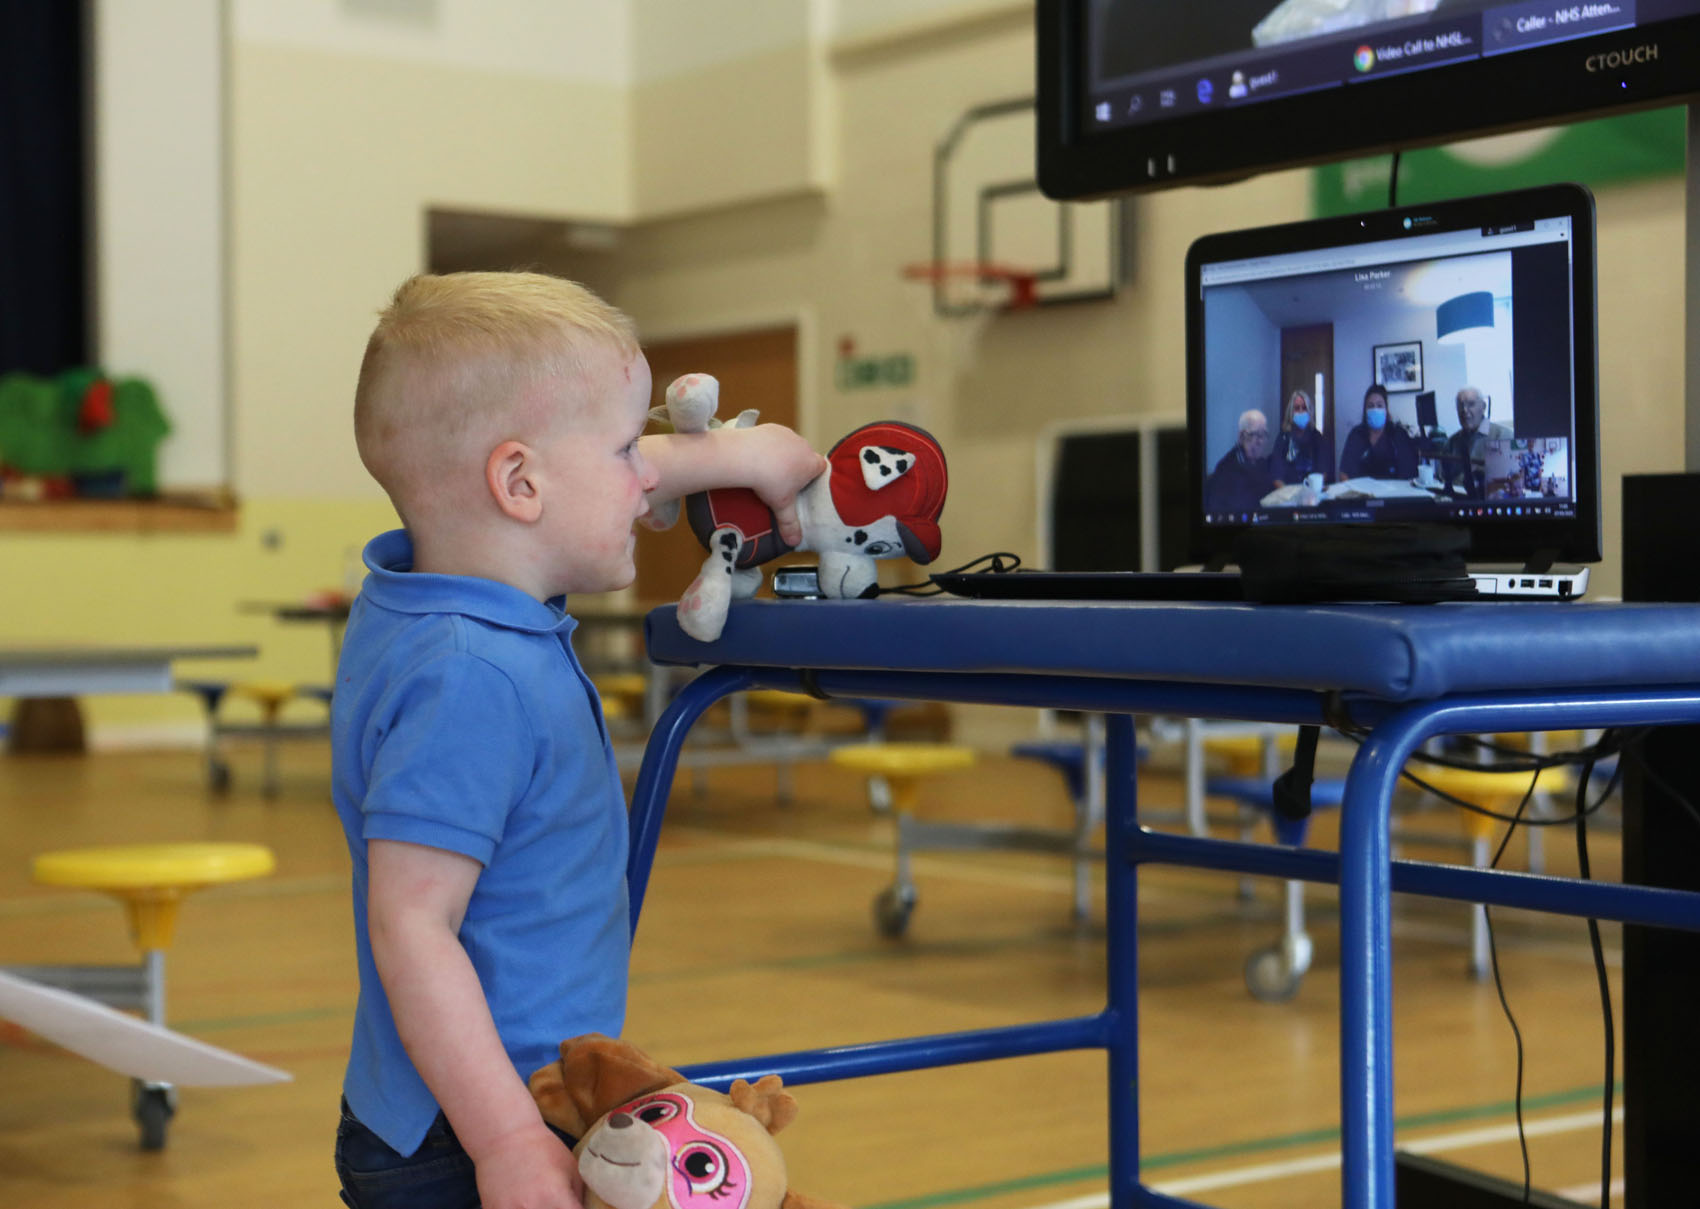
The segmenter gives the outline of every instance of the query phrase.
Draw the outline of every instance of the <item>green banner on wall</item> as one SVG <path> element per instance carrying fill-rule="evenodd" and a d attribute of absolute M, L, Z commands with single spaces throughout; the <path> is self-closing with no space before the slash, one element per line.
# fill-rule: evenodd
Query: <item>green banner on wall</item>
<path fill-rule="evenodd" d="M 1400 161 L 1397 200 L 1402 206 L 1574 180 L 1594 188 L 1608 184 L 1684 172 L 1687 110 L 1673 107 L 1405 152 Z M 1328 216 L 1384 208 L 1388 202 L 1391 155 L 1355 159 L 1315 169 L 1311 195 L 1316 216 Z"/>

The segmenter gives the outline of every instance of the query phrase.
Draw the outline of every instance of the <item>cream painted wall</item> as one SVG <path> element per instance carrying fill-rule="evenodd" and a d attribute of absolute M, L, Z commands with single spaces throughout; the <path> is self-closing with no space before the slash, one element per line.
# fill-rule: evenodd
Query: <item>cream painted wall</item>
<path fill-rule="evenodd" d="M 224 29 L 222 0 L 161 0 L 146 7 L 114 0 L 96 0 L 89 7 L 93 56 L 99 65 L 92 92 L 91 134 L 93 331 L 97 362 L 110 373 L 149 379 L 176 429 L 160 448 L 157 470 L 162 483 L 174 486 L 214 486 L 227 482 L 231 412 L 228 396 L 224 167 Z"/>
<path fill-rule="evenodd" d="M 230 0 L 237 41 L 252 45 L 274 45 L 343 55 L 364 60 L 383 60 L 493 72 L 504 75 L 570 79 L 622 86 L 632 83 L 631 5 L 600 0 L 245 0 Z"/>
<path fill-rule="evenodd" d="M 815 27 L 822 17 L 815 4 L 800 0 L 737 0 L 733 3 L 716 2 L 682 3 L 678 0 L 627 0 L 633 48 L 632 77 L 638 85 L 675 76 L 687 76 L 716 65 L 759 60 L 772 51 L 788 51 L 818 35 Z"/>
<path fill-rule="evenodd" d="M 789 46 L 769 50 L 729 63 L 717 63 L 642 82 L 633 91 L 634 218 L 641 221 L 777 197 L 822 191 L 829 185 L 830 167 L 822 134 L 828 82 L 815 65 L 815 43 L 800 40 Z"/>
<path fill-rule="evenodd" d="M 826 38 L 817 5 L 790 0 L 746 0 L 737 4 L 681 4 L 674 0 L 631 0 L 635 78 L 633 105 L 634 222 L 824 189 L 831 182 L 830 76 L 817 65 Z"/>
<path fill-rule="evenodd" d="M 378 310 L 401 280 L 425 266 L 424 219 L 429 207 L 616 220 L 628 213 L 627 93 L 612 85 L 377 59 L 276 45 L 242 45 L 236 48 L 233 99 L 233 277 L 236 389 L 241 409 L 237 440 L 237 481 L 247 495 L 313 497 L 372 494 L 372 488 L 354 453 L 350 424 L 352 390 L 363 346 Z"/>

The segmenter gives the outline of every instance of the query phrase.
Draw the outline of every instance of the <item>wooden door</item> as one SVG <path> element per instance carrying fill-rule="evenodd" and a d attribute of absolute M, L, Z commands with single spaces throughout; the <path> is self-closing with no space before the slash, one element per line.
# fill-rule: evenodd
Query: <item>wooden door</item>
<path fill-rule="evenodd" d="M 689 338 L 652 344 L 645 347 L 654 382 L 652 406 L 662 406 L 668 383 L 688 372 L 710 373 L 721 382 L 718 418 L 726 422 L 750 407 L 759 410 L 762 420 L 797 426 L 797 333 L 794 325 L 738 333 Z M 659 534 L 640 528 L 636 553 L 636 597 L 642 605 L 676 601 L 700 569 L 705 554 L 682 517 L 673 529 Z"/>

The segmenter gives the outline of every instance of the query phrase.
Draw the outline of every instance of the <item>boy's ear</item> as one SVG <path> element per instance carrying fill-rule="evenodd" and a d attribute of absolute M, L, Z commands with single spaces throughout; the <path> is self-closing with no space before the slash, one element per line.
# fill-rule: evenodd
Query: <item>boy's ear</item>
<path fill-rule="evenodd" d="M 534 452 L 528 445 L 516 440 L 507 440 L 495 447 L 487 457 L 485 468 L 486 485 L 499 510 L 510 518 L 527 523 L 535 522 L 541 514 L 541 495 L 535 477 L 538 466 Z"/>

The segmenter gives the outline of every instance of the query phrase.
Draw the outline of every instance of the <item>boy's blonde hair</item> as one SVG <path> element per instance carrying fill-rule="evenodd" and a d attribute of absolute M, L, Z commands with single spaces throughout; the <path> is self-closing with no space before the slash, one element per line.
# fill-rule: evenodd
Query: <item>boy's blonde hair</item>
<path fill-rule="evenodd" d="M 559 418 L 532 407 L 542 383 L 568 383 L 576 408 L 588 394 L 586 377 L 608 353 L 628 362 L 641 353 L 631 318 L 583 287 L 562 278 L 530 272 L 463 272 L 443 275 L 420 274 L 403 283 L 382 313 L 367 345 L 355 393 L 355 435 L 362 461 L 407 517 L 402 502 L 443 480 L 469 457 L 479 461 L 503 439 L 536 439 L 542 426 Z"/>

